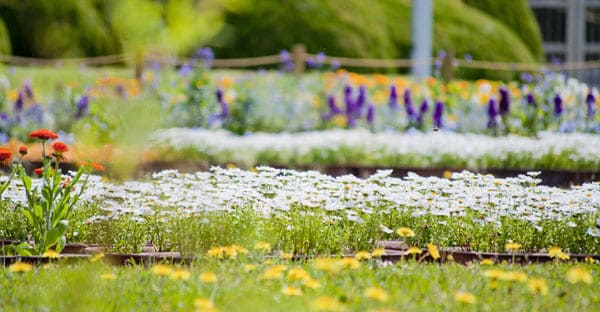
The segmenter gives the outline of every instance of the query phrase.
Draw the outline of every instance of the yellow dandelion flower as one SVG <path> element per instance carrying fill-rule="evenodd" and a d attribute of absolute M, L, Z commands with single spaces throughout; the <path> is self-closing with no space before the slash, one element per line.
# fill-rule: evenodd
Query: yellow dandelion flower
<path fill-rule="evenodd" d="M 579 267 L 573 267 L 573 268 L 569 270 L 566 277 L 569 282 L 573 284 L 580 283 L 591 284 L 593 280 L 591 273 L 586 269 Z"/>
<path fill-rule="evenodd" d="M 235 245 L 228 246 L 237 253 L 240 254 L 247 254 L 250 252 L 245 247 L 237 245 L 233 244 Z"/>
<path fill-rule="evenodd" d="M 548 255 L 552 258 L 562 260 L 569 260 L 570 258 L 570 256 L 562 251 L 560 247 L 557 247 L 556 246 L 549 248 L 548 253 Z"/>
<path fill-rule="evenodd" d="M 371 299 L 382 302 L 385 302 L 389 300 L 389 295 L 383 288 L 377 287 L 369 287 L 365 289 L 364 294 L 365 297 Z"/>
<path fill-rule="evenodd" d="M 336 298 L 328 296 L 322 296 L 317 298 L 312 302 L 312 306 L 314 310 L 321 311 L 339 311 L 343 309 L 343 306 Z"/>
<path fill-rule="evenodd" d="M 248 273 L 253 271 L 256 270 L 257 266 L 254 264 L 248 264 L 244 265 L 244 271 Z"/>
<path fill-rule="evenodd" d="M 431 243 L 428 243 L 427 246 L 428 251 L 431 256 L 434 260 L 436 260 L 440 258 L 440 254 L 439 251 L 435 245 Z"/>
<path fill-rule="evenodd" d="M 413 246 L 409 247 L 406 252 L 410 255 L 421 254 L 423 252 L 421 248 Z"/>
<path fill-rule="evenodd" d="M 411 229 L 407 227 L 401 227 L 396 230 L 396 232 L 397 234 L 402 237 L 413 237 L 415 236 L 415 232 Z"/>
<path fill-rule="evenodd" d="M 224 257 L 224 248 L 222 247 L 212 247 L 212 248 L 208 250 L 207 255 L 209 257 L 211 257 L 221 259 Z"/>
<path fill-rule="evenodd" d="M 254 249 L 264 251 L 266 252 L 270 250 L 271 249 L 271 245 L 267 242 L 263 241 L 260 241 L 255 244 Z"/>
<path fill-rule="evenodd" d="M 352 270 L 360 268 L 361 264 L 357 259 L 353 258 L 344 258 L 340 260 L 343 267 L 348 269 L 352 269 Z"/>
<path fill-rule="evenodd" d="M 310 279 L 304 281 L 303 284 L 306 287 L 312 289 L 316 289 L 321 288 L 322 285 L 321 284 L 319 281 L 311 278 L 308 278 Z"/>
<path fill-rule="evenodd" d="M 549 291 L 549 287 L 545 279 L 541 278 L 533 278 L 529 280 L 528 285 L 528 289 L 534 294 L 536 294 L 547 295 Z"/>
<path fill-rule="evenodd" d="M 590 264 L 596 263 L 596 261 L 593 257 L 587 256 L 589 257 L 585 257 L 584 261 L 587 263 L 592 263 Z"/>
<path fill-rule="evenodd" d="M 288 286 L 286 286 L 282 288 L 281 293 L 288 296 L 301 296 L 302 294 L 302 290 L 299 288 Z"/>
<path fill-rule="evenodd" d="M 291 268 L 288 272 L 286 277 L 288 281 L 303 281 L 311 279 L 311 278 L 308 272 L 301 268 Z"/>
<path fill-rule="evenodd" d="M 454 261 L 454 258 L 452 254 L 448 254 L 446 257 L 446 259 L 449 263 L 450 262 Z"/>
<path fill-rule="evenodd" d="M 54 250 L 48 250 L 42 254 L 42 257 L 47 258 L 55 259 L 59 258 L 59 253 Z"/>
<path fill-rule="evenodd" d="M 218 280 L 218 278 L 216 274 L 212 272 L 202 272 L 199 276 L 200 281 L 204 283 L 216 283 Z"/>
<path fill-rule="evenodd" d="M 498 280 L 503 278 L 505 274 L 505 272 L 501 270 L 497 269 L 492 269 L 484 271 L 484 276 L 493 279 Z"/>
<path fill-rule="evenodd" d="M 495 263 L 494 260 L 487 258 L 486 259 L 482 259 L 480 262 L 480 265 L 493 265 Z"/>
<path fill-rule="evenodd" d="M 181 280 L 185 281 L 190 279 L 191 274 L 188 270 L 181 268 L 179 269 L 173 270 L 170 275 L 170 278 L 174 280 Z"/>
<path fill-rule="evenodd" d="M 371 254 L 369 252 L 365 251 L 360 251 L 356 253 L 354 257 L 355 259 L 360 261 L 361 260 L 368 260 L 372 258 Z"/>
<path fill-rule="evenodd" d="M 289 260 L 293 258 L 293 254 L 292 253 L 282 252 L 284 251 L 280 252 L 279 257 L 280 255 L 280 258 L 287 260 Z"/>
<path fill-rule="evenodd" d="M 101 252 L 96 254 L 91 258 L 90 257 L 90 261 L 93 262 L 97 262 L 104 258 L 105 254 Z"/>
<path fill-rule="evenodd" d="M 31 264 L 22 262 L 16 262 L 8 267 L 9 272 L 29 272 L 33 270 L 33 266 Z"/>
<path fill-rule="evenodd" d="M 100 279 L 105 280 L 116 280 L 117 278 L 117 276 L 113 273 L 104 273 L 100 275 Z"/>
<path fill-rule="evenodd" d="M 453 173 L 451 172 L 453 171 L 445 170 L 443 173 L 443 178 L 448 179 L 450 179 L 451 178 Z"/>
<path fill-rule="evenodd" d="M 378 248 L 374 249 L 371 253 L 371 255 L 374 257 L 380 257 L 384 255 L 385 255 L 385 249 L 383 248 Z"/>
<path fill-rule="evenodd" d="M 325 257 L 321 258 L 318 258 L 313 261 L 313 266 L 315 269 L 329 273 L 336 273 L 340 272 L 343 268 L 343 265 L 339 259 L 336 259 Z"/>
<path fill-rule="evenodd" d="M 468 292 L 460 291 L 459 291 L 455 293 L 454 296 L 455 301 L 462 303 L 469 304 L 474 304 L 478 301 L 477 300 L 476 296 Z"/>
<path fill-rule="evenodd" d="M 198 309 L 214 309 L 215 307 L 214 303 L 209 299 L 207 298 L 198 298 L 194 300 L 194 306 Z"/>
<path fill-rule="evenodd" d="M 516 252 L 520 250 L 522 246 L 520 243 L 510 242 L 505 244 L 505 249 L 512 252 Z"/>
<path fill-rule="evenodd" d="M 528 279 L 527 275 L 523 272 L 517 271 L 512 271 L 508 272 L 505 272 L 499 279 L 504 281 L 513 282 L 524 282 Z"/>
<path fill-rule="evenodd" d="M 264 280 L 272 280 L 279 279 L 283 278 L 283 273 L 286 269 L 287 271 L 287 266 L 283 265 L 278 265 L 271 267 L 264 271 L 259 277 L 259 279 Z"/>
<path fill-rule="evenodd" d="M 171 274 L 172 270 L 173 269 L 169 266 L 164 264 L 156 264 L 151 268 L 151 272 L 155 275 L 162 276 L 166 276 Z"/>

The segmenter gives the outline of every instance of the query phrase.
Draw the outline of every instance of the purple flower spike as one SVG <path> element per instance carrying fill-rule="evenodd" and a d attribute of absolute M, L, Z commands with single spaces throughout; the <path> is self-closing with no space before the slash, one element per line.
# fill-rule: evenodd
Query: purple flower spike
<path fill-rule="evenodd" d="M 442 118 L 444 110 L 444 106 L 443 102 L 439 101 L 436 101 L 432 117 L 434 125 L 437 129 L 442 127 Z"/>
<path fill-rule="evenodd" d="M 557 93 L 554 98 L 554 116 L 557 117 L 561 116 L 563 112 L 563 101 L 560 95 L 560 94 Z"/>
<path fill-rule="evenodd" d="M 366 102 L 366 89 L 365 87 L 361 85 L 359 88 L 359 93 L 356 102 L 356 109 L 360 111 L 365 104 Z"/>
<path fill-rule="evenodd" d="M 497 121 L 498 111 L 496 107 L 496 100 L 492 97 L 489 101 L 487 114 L 488 112 L 488 122 L 487 127 L 490 128 L 495 128 L 497 125 Z"/>
<path fill-rule="evenodd" d="M 587 112 L 587 116 L 589 119 L 593 119 L 595 114 L 596 108 L 596 98 L 592 92 L 590 91 L 587 96 L 586 98 Z"/>
<path fill-rule="evenodd" d="M 424 99 L 420 106 L 419 110 L 419 114 L 417 118 L 417 122 L 418 124 L 422 124 L 423 122 L 423 118 L 426 112 L 428 111 L 429 107 L 428 101 L 425 99 Z"/>
<path fill-rule="evenodd" d="M 350 117 L 354 111 L 354 101 L 352 98 L 352 87 L 351 87 L 347 85 L 344 89 L 344 99 L 346 106 L 346 114 Z"/>
<path fill-rule="evenodd" d="M 404 93 L 403 98 L 405 105 L 405 109 L 407 113 L 409 120 L 414 121 L 415 117 L 415 112 L 412 104 L 412 100 L 410 90 L 407 88 Z"/>
<path fill-rule="evenodd" d="M 217 102 L 219 103 L 223 102 L 223 90 L 220 88 L 218 88 L 216 92 Z"/>
<path fill-rule="evenodd" d="M 213 50 L 209 47 L 204 47 L 206 48 L 197 49 L 196 54 L 202 61 L 206 69 L 211 67 L 214 60 L 214 54 Z"/>
<path fill-rule="evenodd" d="M 329 97 L 328 95 L 328 105 L 333 115 L 340 114 L 342 113 L 342 110 L 336 105 L 334 96 L 330 95 Z"/>
<path fill-rule="evenodd" d="M 393 110 L 395 110 L 399 108 L 397 91 L 395 86 L 393 84 L 390 89 L 389 104 L 390 108 Z"/>
<path fill-rule="evenodd" d="M 369 125 L 372 125 L 374 121 L 375 115 L 375 107 L 373 104 L 369 104 L 367 108 L 367 111 L 366 120 Z"/>
<path fill-rule="evenodd" d="M 509 113 L 510 107 L 510 99 L 509 94 L 507 89 L 503 87 L 500 87 L 499 92 L 500 93 L 499 110 L 500 115 L 505 115 Z"/>
<path fill-rule="evenodd" d="M 89 101 L 89 96 L 86 94 L 79 99 L 76 104 L 77 111 L 76 112 L 75 118 L 78 119 L 82 118 L 87 111 L 88 111 Z"/>

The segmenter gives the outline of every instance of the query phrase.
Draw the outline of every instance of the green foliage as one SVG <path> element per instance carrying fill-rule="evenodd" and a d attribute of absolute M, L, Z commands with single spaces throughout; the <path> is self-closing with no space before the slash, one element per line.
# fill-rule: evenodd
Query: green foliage
<path fill-rule="evenodd" d="M 527 0 L 513 0 L 508 3 L 504 1 L 486 0 L 462 0 L 468 5 L 476 8 L 484 12 L 491 17 L 496 19 L 510 28 L 528 47 L 533 56 L 538 60 L 544 60 L 544 55 L 542 45 L 542 39 L 539 27 L 534 15 L 530 8 Z"/>
<path fill-rule="evenodd" d="M 0 54 L 10 55 L 11 54 L 11 50 L 10 37 L 8 31 L 4 22 L 0 16 Z"/>

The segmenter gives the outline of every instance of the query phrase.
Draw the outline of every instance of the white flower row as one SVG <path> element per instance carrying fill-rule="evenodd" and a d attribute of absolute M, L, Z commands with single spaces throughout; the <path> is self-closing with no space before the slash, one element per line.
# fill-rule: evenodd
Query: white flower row
<path fill-rule="evenodd" d="M 352 165 L 399 166 L 436 166 L 457 159 L 475 169 L 497 166 L 515 165 L 525 169 L 541 164 L 546 168 L 558 167 L 564 169 L 579 168 L 578 162 L 584 162 L 586 169 L 600 169 L 600 135 L 577 133 L 541 133 L 539 138 L 522 137 L 513 135 L 498 137 L 473 134 L 460 134 L 442 131 L 429 133 L 413 132 L 406 133 L 390 132 L 373 133 L 363 129 L 349 130 L 334 130 L 276 134 L 258 133 L 238 136 L 223 130 L 214 130 L 178 128 L 157 131 L 151 135 L 150 142 L 153 148 L 167 148 L 173 152 L 188 151 L 221 163 L 232 162 L 248 166 L 272 161 L 290 165 L 312 164 L 324 159 L 331 164 Z"/>
<path fill-rule="evenodd" d="M 476 211 L 482 222 L 499 222 L 503 216 L 531 221 L 534 225 L 543 220 L 567 220 L 572 216 L 584 214 L 592 218 L 600 214 L 600 183 L 596 182 L 565 189 L 537 185 L 535 173 L 514 178 L 499 179 L 492 176 L 475 174 L 465 171 L 453 174 L 451 179 L 424 177 L 412 174 L 403 179 L 390 177 L 391 170 L 380 171 L 366 180 L 350 176 L 333 177 L 313 171 L 303 172 L 260 167 L 255 171 L 215 168 L 208 172 L 198 172 L 194 174 L 183 174 L 171 169 L 154 174 L 151 182 L 130 181 L 120 185 L 104 182 L 99 176 L 91 176 L 89 186 L 81 200 L 97 203 L 105 212 L 98 219 L 125 214 L 137 217 L 149 214 L 181 216 L 202 212 L 231 211 L 248 207 L 267 217 L 288 211 L 293 207 L 301 207 L 308 212 L 323 212 L 330 218 L 346 217 L 361 223 L 364 214 L 398 211 L 410 213 L 414 216 L 429 214 L 452 217 L 465 215 Z M 26 200 L 20 183 L 15 181 L 6 191 L 4 198 L 23 205 Z M 35 179 L 37 186 L 42 181 Z"/>

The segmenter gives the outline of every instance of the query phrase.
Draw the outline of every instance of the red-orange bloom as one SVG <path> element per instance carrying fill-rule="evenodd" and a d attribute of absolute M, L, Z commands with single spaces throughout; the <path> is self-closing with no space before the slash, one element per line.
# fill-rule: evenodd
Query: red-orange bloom
<path fill-rule="evenodd" d="M 95 162 L 91 162 L 90 165 L 94 170 L 99 171 L 105 171 L 105 167 L 104 166 L 100 164 Z"/>
<path fill-rule="evenodd" d="M 34 172 L 36 175 L 40 175 L 40 177 L 43 173 L 43 168 L 36 168 L 35 170 L 34 168 Z"/>
<path fill-rule="evenodd" d="M 6 148 L 0 148 L 0 161 L 3 162 L 11 158 L 12 156 L 12 151 Z"/>
<path fill-rule="evenodd" d="M 40 129 L 30 132 L 29 137 L 32 138 L 38 138 L 43 140 L 54 139 L 58 138 L 58 135 L 55 133 L 49 130 L 45 129 Z"/>
<path fill-rule="evenodd" d="M 52 142 L 52 147 L 56 153 L 60 153 L 61 154 L 68 151 L 69 149 L 67 145 L 63 142 L 58 141 L 53 143 Z"/>
<path fill-rule="evenodd" d="M 27 146 L 20 146 L 18 151 L 20 155 L 24 156 L 28 153 L 28 149 Z"/>

